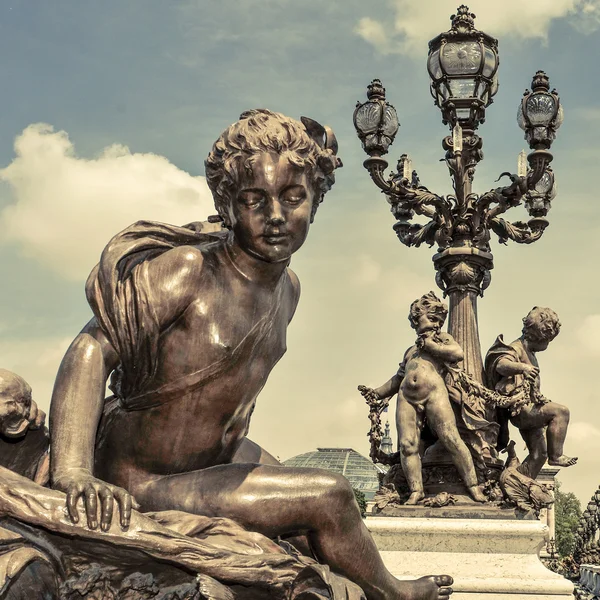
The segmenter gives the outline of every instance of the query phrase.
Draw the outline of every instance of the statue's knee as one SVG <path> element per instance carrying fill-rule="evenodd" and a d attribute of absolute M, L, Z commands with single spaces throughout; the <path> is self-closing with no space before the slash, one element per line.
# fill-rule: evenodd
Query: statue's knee
<path fill-rule="evenodd" d="M 323 491 L 323 496 L 328 506 L 334 505 L 345 507 L 352 504 L 354 501 L 354 492 L 349 482 L 344 476 L 333 473 L 328 473 L 321 483 Z"/>
<path fill-rule="evenodd" d="M 417 455 L 419 450 L 419 445 L 417 440 L 411 439 L 400 439 L 400 451 L 402 455 L 406 457 Z"/>

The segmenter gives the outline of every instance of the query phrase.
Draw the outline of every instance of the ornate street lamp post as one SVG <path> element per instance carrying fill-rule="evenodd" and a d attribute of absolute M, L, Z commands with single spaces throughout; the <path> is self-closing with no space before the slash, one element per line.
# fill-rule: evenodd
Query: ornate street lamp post
<path fill-rule="evenodd" d="M 440 34 L 429 43 L 428 69 L 431 80 L 431 93 L 442 114 L 442 121 L 450 127 L 450 133 L 442 142 L 454 189 L 454 195 L 439 196 L 421 185 L 408 157 L 403 154 L 394 173 L 384 175 L 389 163 L 384 158 L 399 128 L 396 110 L 387 102 L 381 81 L 376 79 L 368 86 L 367 103 L 358 103 L 354 115 L 354 124 L 368 158 L 364 164 L 374 182 L 385 194 L 397 223 L 393 226 L 400 241 L 407 246 L 437 245 L 438 251 L 433 257 L 437 284 L 450 299 L 449 331 L 463 348 L 465 356 L 463 366 L 472 377 L 483 383 L 483 369 L 477 319 L 477 299 L 490 284 L 493 261 L 489 243 L 493 231 L 503 244 L 509 239 L 519 243 L 531 243 L 540 238 L 548 224 L 546 217 L 556 192 L 553 172 L 548 166 L 552 159 L 549 149 L 562 122 L 563 114 L 558 94 L 550 89 L 548 77 L 538 70 L 519 105 L 518 122 L 532 151 L 528 156 L 521 152 L 516 175 L 502 173 L 511 179 L 511 184 L 479 195 L 471 191 L 475 169 L 482 157 L 482 139 L 475 133 L 485 118 L 485 113 L 498 89 L 498 41 L 475 28 L 474 16 L 464 4 L 451 18 L 452 26 L 448 32 Z M 508 222 L 499 215 L 523 202 L 530 216 L 529 222 Z M 426 224 L 412 222 L 418 214 L 429 219 Z"/>

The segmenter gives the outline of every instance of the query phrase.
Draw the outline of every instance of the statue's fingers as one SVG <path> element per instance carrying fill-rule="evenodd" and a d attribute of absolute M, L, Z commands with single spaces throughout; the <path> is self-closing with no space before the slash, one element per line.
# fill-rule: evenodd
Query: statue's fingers
<path fill-rule="evenodd" d="M 101 503 L 101 510 L 100 523 L 102 531 L 107 531 L 110 527 L 112 522 L 114 506 L 114 497 L 112 491 L 106 485 L 100 488 L 98 493 Z"/>
<path fill-rule="evenodd" d="M 115 490 L 114 494 L 120 509 L 120 519 L 122 529 L 127 529 L 130 523 L 133 500 L 132 496 L 124 490 Z"/>
<path fill-rule="evenodd" d="M 68 512 L 71 519 L 75 524 L 79 523 L 79 516 L 77 508 L 77 503 L 79 499 L 83 494 L 83 486 L 80 484 L 74 484 L 68 487 L 66 502 Z"/>
<path fill-rule="evenodd" d="M 87 484 L 84 489 L 85 503 L 88 525 L 89 529 L 96 529 L 98 526 L 98 496 L 95 487 L 91 484 Z"/>

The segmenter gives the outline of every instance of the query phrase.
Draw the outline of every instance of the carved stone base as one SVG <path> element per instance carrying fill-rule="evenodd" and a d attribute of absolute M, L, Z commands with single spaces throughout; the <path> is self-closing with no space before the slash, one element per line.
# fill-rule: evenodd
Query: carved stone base
<path fill-rule="evenodd" d="M 573 584 L 568 580 L 546 569 L 539 559 L 539 552 L 547 538 L 549 528 L 538 521 L 477 519 L 405 518 L 367 517 L 366 523 L 373 536 L 388 569 L 398 578 L 406 579 L 433 574 L 450 574 L 454 579 L 452 600 L 572 600 Z"/>
<path fill-rule="evenodd" d="M 427 449 L 422 459 L 422 467 L 424 488 L 427 495 L 435 495 L 444 491 L 456 495 L 468 495 L 467 489 L 444 447 L 439 442 Z M 483 484 L 488 480 L 498 481 L 504 465 L 503 461 L 488 460 L 485 464 L 485 468 L 477 469 L 478 483 Z"/>

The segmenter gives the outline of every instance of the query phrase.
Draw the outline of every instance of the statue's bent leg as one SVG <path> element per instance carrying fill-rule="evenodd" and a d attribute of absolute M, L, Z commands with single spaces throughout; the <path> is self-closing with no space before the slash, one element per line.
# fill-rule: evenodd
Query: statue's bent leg
<path fill-rule="evenodd" d="M 245 436 L 233 457 L 231 463 L 257 463 L 267 465 L 276 465 L 281 466 L 281 462 L 262 447 Z M 308 537 L 304 535 L 293 534 L 281 537 L 297 549 L 300 553 L 310 557 L 314 557 L 314 553 Z"/>
<path fill-rule="evenodd" d="M 532 428 L 520 428 L 519 430 L 522 437 L 526 444 L 529 453 L 517 469 L 521 473 L 533 479 L 536 478 L 543 467 L 548 457 L 547 449 L 546 438 L 543 426 Z"/>
<path fill-rule="evenodd" d="M 567 464 L 561 464 L 561 459 L 566 458 L 563 454 L 564 448 L 564 444 L 570 419 L 570 411 L 566 406 L 553 402 L 549 402 L 541 407 L 541 411 L 547 414 L 550 420 L 549 421 L 546 433 L 547 437 L 548 453 L 548 459 L 549 463 L 561 466 L 571 466 Z"/>
<path fill-rule="evenodd" d="M 401 463 L 411 494 L 406 503 L 410 505 L 416 504 L 425 497 L 422 478 L 422 466 L 419 452 L 420 432 L 422 421 L 414 406 L 409 403 L 401 392 L 398 395 L 396 418 L 400 451 Z"/>
<path fill-rule="evenodd" d="M 314 548 L 324 562 L 362 587 L 372 600 L 413 599 L 433 600 L 448 595 L 449 578 L 428 578 L 411 582 L 399 582 L 387 571 L 371 536 L 362 520 L 350 485 L 344 477 L 320 469 L 301 469 L 253 464 L 228 464 L 182 474 L 166 476 L 132 490 L 144 510 L 161 510 L 174 509 L 202 515 L 228 517 L 248 528 L 270 537 L 298 531 L 308 531 Z"/>

